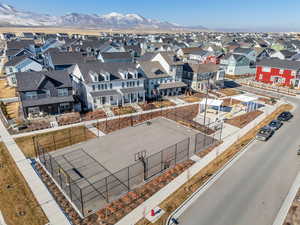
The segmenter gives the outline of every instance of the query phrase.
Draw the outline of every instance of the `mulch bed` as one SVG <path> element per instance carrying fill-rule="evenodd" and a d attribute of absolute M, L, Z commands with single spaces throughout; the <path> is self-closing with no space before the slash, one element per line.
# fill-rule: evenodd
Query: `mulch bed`
<path fill-rule="evenodd" d="M 246 113 L 242 115 L 231 118 L 233 119 L 225 120 L 225 123 L 227 123 L 231 125 L 235 126 L 239 128 L 241 128 L 245 127 L 245 126 L 256 118 L 264 112 L 258 110 L 254 111 L 251 112 L 247 113 Z"/>
<path fill-rule="evenodd" d="M 134 113 L 137 111 L 131 106 L 123 106 L 121 107 L 112 107 L 111 109 L 115 115 L 122 115 Z"/>
<path fill-rule="evenodd" d="M 74 112 L 72 113 L 68 113 L 57 117 L 57 121 L 60 126 L 65 125 L 76 123 L 80 122 L 81 121 L 80 114 L 78 112 Z"/>
<path fill-rule="evenodd" d="M 102 110 L 101 109 L 97 109 L 97 110 L 83 114 L 83 120 L 87 121 L 92 120 L 98 119 L 102 119 L 107 117 L 106 113 Z"/>
<path fill-rule="evenodd" d="M 227 98 L 228 99 L 223 99 L 223 101 L 222 106 L 229 107 L 234 105 L 242 103 L 241 102 L 241 101 L 233 99 Z"/>

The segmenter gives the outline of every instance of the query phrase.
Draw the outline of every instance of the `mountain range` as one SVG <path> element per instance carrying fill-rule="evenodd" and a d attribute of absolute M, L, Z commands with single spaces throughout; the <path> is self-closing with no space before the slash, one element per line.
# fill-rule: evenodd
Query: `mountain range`
<path fill-rule="evenodd" d="M 10 5 L 0 3 L 0 26 L 15 26 L 38 27 L 61 27 L 84 28 L 94 28 L 117 29 L 135 29 L 180 30 L 205 30 L 206 28 L 202 26 L 194 26 L 192 27 L 184 26 L 168 22 L 158 21 L 160 20 L 149 19 L 137 14 L 122 14 L 113 12 L 105 15 L 92 14 L 72 13 L 67 14 L 60 16 L 54 16 L 47 14 L 25 11 L 17 9 Z"/>

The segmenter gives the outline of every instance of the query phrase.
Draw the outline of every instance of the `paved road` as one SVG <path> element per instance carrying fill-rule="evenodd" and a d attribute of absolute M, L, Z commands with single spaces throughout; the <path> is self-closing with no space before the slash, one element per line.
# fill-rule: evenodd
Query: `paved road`
<path fill-rule="evenodd" d="M 291 122 L 287 122 L 269 141 L 265 143 L 255 141 L 249 148 L 246 154 L 221 176 L 219 180 L 209 189 L 189 208 L 185 212 L 179 219 L 181 225 L 272 225 L 275 218 L 300 168 L 300 158 L 296 156 L 296 150 L 300 142 L 299 136 L 300 118 L 300 114 L 295 112 L 295 116 Z M 297 100 L 289 98 L 290 101 L 300 106 L 300 100 Z"/>

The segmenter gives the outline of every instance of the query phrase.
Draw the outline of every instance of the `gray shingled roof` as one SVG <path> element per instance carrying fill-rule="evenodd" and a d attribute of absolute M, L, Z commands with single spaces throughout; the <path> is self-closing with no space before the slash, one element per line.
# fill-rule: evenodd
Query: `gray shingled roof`
<path fill-rule="evenodd" d="M 159 62 L 155 61 L 149 61 L 145 62 L 141 62 L 139 63 L 147 78 L 162 78 L 171 76 L 164 70 L 164 69 Z"/>
<path fill-rule="evenodd" d="M 71 79 L 70 79 L 68 71 L 64 70 L 60 70 L 62 71 L 51 71 L 31 72 L 22 72 L 16 73 L 16 77 L 18 86 L 18 91 L 32 91 L 39 90 L 39 86 L 42 81 L 43 80 L 47 78 L 56 81 L 57 85 L 57 88 L 72 87 Z"/>
<path fill-rule="evenodd" d="M 73 96 L 64 96 L 62 97 L 51 97 L 39 99 L 25 100 L 22 101 L 23 108 L 24 107 L 29 107 L 45 105 L 52 104 L 62 103 L 69 102 L 74 102 L 74 100 Z"/>
<path fill-rule="evenodd" d="M 86 83 L 91 83 L 93 82 L 90 75 L 91 72 L 99 74 L 102 72 L 108 72 L 110 75 L 111 80 L 120 79 L 122 79 L 119 73 L 120 70 L 126 70 L 124 71 L 132 70 L 136 70 L 136 65 L 135 63 L 131 63 L 123 62 L 122 63 L 118 62 L 109 62 L 103 63 L 99 61 L 94 61 L 96 62 L 82 63 L 77 64 L 83 76 Z M 139 74 L 139 78 L 143 78 L 141 74 Z"/>
<path fill-rule="evenodd" d="M 185 87 L 187 86 L 184 82 L 178 81 L 177 82 L 163 83 L 159 85 L 159 89 L 161 90 L 163 89 L 167 89 L 176 88 Z"/>
<path fill-rule="evenodd" d="M 75 64 L 84 62 L 84 58 L 82 54 L 79 52 L 50 52 L 51 58 L 54 66 L 55 65 L 73 65 Z"/>
<path fill-rule="evenodd" d="M 298 61 L 285 60 L 281 60 L 276 58 L 266 58 L 261 60 L 256 63 L 257 66 L 263 66 L 277 68 L 284 69 L 299 70 L 300 68 L 300 62 Z"/>
<path fill-rule="evenodd" d="M 109 52 L 107 53 L 101 53 L 102 56 L 104 60 L 117 59 L 125 59 L 132 60 L 132 57 L 130 52 Z"/>
<path fill-rule="evenodd" d="M 137 92 L 141 92 L 146 90 L 142 87 L 132 87 L 130 88 L 124 88 L 119 90 L 124 94 L 132 93 Z"/>
<path fill-rule="evenodd" d="M 99 91 L 91 92 L 92 97 L 108 96 L 117 96 L 121 94 L 119 93 L 115 90 L 102 90 L 104 91 Z"/>

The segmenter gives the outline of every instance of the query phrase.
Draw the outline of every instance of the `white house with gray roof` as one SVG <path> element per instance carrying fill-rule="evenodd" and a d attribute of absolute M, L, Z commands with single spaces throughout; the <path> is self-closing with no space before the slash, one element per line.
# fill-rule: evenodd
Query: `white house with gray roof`
<path fill-rule="evenodd" d="M 73 82 L 73 87 L 78 96 L 81 96 L 81 100 L 86 109 L 92 109 L 92 110 L 103 107 L 107 105 L 110 106 L 124 105 L 129 103 L 141 102 L 145 101 L 144 77 L 138 70 L 135 63 L 112 63 L 91 62 L 78 64 L 68 69 L 70 70 Z"/>

